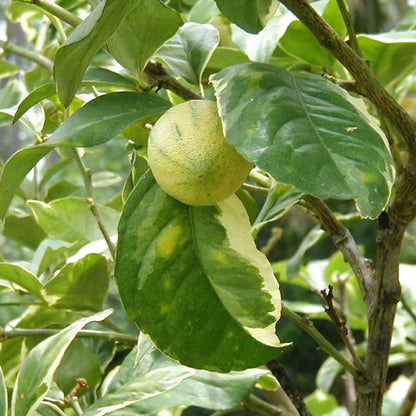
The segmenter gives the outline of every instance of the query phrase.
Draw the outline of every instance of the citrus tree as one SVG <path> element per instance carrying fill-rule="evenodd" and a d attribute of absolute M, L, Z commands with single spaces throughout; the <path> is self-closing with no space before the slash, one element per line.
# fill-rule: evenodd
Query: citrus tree
<path fill-rule="evenodd" d="M 341 0 L 237 0 L 14 0 L 2 5 L 3 21 L 0 106 L 1 140 L 0 216 L 2 221 L 0 264 L 0 416 L 206 414 L 246 411 L 274 415 L 412 415 L 416 394 L 416 315 L 414 254 L 416 203 L 416 123 L 413 119 L 416 57 L 415 11 L 410 10 L 393 30 L 371 35 L 355 33 L 348 2 Z"/>

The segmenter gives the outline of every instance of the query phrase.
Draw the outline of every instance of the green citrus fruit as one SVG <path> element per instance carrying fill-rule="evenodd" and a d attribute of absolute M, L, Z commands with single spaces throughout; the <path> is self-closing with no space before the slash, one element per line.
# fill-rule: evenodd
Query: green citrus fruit
<path fill-rule="evenodd" d="M 149 164 L 157 182 L 164 191 L 171 196 L 186 204 L 198 206 L 213 205 L 233 194 L 243 183 L 252 168 L 252 164 L 245 160 L 235 149 L 232 145 L 228 144 L 223 134 L 221 122 L 215 102 L 204 100 L 191 100 L 172 107 L 157 121 L 150 133 L 148 147 L 148 156 Z"/>

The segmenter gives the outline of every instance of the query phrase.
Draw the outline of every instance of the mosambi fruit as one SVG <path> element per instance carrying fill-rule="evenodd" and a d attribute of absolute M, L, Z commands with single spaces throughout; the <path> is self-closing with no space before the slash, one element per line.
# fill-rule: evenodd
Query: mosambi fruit
<path fill-rule="evenodd" d="M 223 134 L 221 122 L 215 102 L 204 100 L 191 100 L 172 107 L 158 120 L 152 129 L 149 137 L 148 152 L 148 161 L 154 176 L 161 188 L 169 195 L 188 205 L 200 206 L 213 205 L 227 198 L 240 188 L 250 171 L 253 165 L 244 159 L 235 149 L 232 145 L 228 144 Z"/>

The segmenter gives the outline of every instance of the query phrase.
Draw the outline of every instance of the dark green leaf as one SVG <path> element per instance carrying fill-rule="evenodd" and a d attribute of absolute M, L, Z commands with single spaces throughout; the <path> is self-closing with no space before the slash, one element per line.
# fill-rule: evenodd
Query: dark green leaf
<path fill-rule="evenodd" d="M 92 58 L 106 41 L 117 29 L 125 17 L 137 4 L 137 0 L 103 0 L 94 9 L 87 19 L 74 29 L 66 41 L 58 50 L 55 57 L 54 66 L 54 75 L 60 100 L 65 107 L 69 106 L 80 84 L 86 70 Z"/>
<path fill-rule="evenodd" d="M 342 89 L 320 76 L 307 73 L 292 73 L 282 68 L 264 64 L 248 63 L 226 68 L 211 78 L 217 96 L 219 109 L 227 139 L 248 160 L 256 163 L 259 167 L 272 175 L 277 181 L 291 185 L 303 192 L 322 198 L 355 199 L 362 215 L 375 218 L 387 204 L 394 178 L 393 163 L 383 133 L 367 112 L 362 101 L 351 97 Z"/>
<path fill-rule="evenodd" d="M 251 236 L 248 217 L 240 201 L 234 196 L 215 206 L 205 207 L 189 207 L 166 195 L 157 184 L 149 172 L 139 182 L 126 203 L 119 226 L 119 239 L 115 273 L 117 277 L 120 294 L 127 312 L 143 332 L 147 333 L 161 350 L 186 365 L 220 371 L 258 366 L 278 354 L 279 341 L 275 334 L 275 324 L 280 314 L 280 296 L 278 286 L 268 261 L 256 248 Z"/>
<path fill-rule="evenodd" d="M 15 383 L 12 399 L 12 416 L 31 416 L 47 393 L 52 383 L 53 376 L 65 353 L 71 343 L 82 328 L 91 322 L 98 322 L 103 320 L 108 317 L 111 311 L 105 311 L 86 318 L 82 318 L 61 331 L 57 334 L 43 341 L 30 351 L 24 361 Z"/>
<path fill-rule="evenodd" d="M 104 85 L 109 85 L 128 88 L 136 88 L 136 84 L 135 80 L 105 68 L 91 68 L 87 70 L 83 79 L 83 84 Z"/>
<path fill-rule="evenodd" d="M 53 238 L 70 242 L 85 242 L 99 240 L 103 238 L 97 223 L 90 210 L 84 198 L 69 197 L 53 201 L 49 204 L 39 201 L 32 200 L 27 202 L 40 226 Z M 98 210 L 110 234 L 115 234 L 117 225 L 118 213 L 110 208 L 101 206 L 97 206 Z"/>
<path fill-rule="evenodd" d="M 148 116 L 156 115 L 162 113 L 172 106 L 169 102 L 155 95 L 143 93 L 125 92 L 116 92 L 101 96 L 89 102 L 78 110 L 62 123 L 47 142 L 47 146 L 72 146 L 89 147 L 104 143 L 118 135 L 122 130 L 135 121 Z"/>
<path fill-rule="evenodd" d="M 179 30 L 177 34 L 164 44 L 164 46 L 156 53 L 165 61 L 180 75 L 191 84 L 198 85 L 201 81 L 202 74 L 208 62 L 219 43 L 219 34 L 216 28 L 209 24 L 199 24 L 190 22 L 183 25 Z"/>
<path fill-rule="evenodd" d="M 245 400 L 253 389 L 256 382 L 261 376 L 267 374 L 267 370 L 255 369 L 247 370 L 243 372 L 234 372 L 223 374 L 192 369 L 182 366 L 176 362 L 169 359 L 156 350 L 144 355 L 143 359 L 137 363 L 136 357 L 137 351 L 133 350 L 126 358 L 108 387 L 107 393 L 86 411 L 85 416 L 91 416 L 103 413 L 107 406 L 116 405 L 120 406 L 112 415 L 125 415 L 129 410 L 133 414 L 155 414 L 162 409 L 180 406 L 195 406 L 218 410 L 223 410 L 235 407 Z M 159 391 L 153 397 L 147 398 L 143 397 L 142 389 L 170 375 L 176 381 L 175 385 L 171 385 L 163 391 Z"/>
<path fill-rule="evenodd" d="M 182 24 L 182 20 L 179 14 L 174 10 L 164 5 L 158 0 L 142 0 L 139 7 L 137 7 L 128 14 L 120 26 L 108 42 L 110 51 L 117 60 L 134 75 L 141 72 L 145 67 L 148 60 L 165 41 L 175 34 L 177 30 Z"/>
<path fill-rule="evenodd" d="M 42 284 L 35 275 L 30 272 L 24 268 L 16 264 L 8 263 L 0 263 L 0 281 L 1 285 L 5 285 L 8 287 L 15 288 L 15 285 L 25 290 L 29 293 L 33 295 L 38 299 L 43 300 L 42 294 L 41 292 L 42 288 Z"/>
<path fill-rule="evenodd" d="M 49 148 L 45 146 L 34 146 L 30 147 L 24 148 L 15 153 L 9 158 L 4 167 L 0 179 L 0 219 L 3 219 L 12 200 L 13 196 L 20 184 L 27 174 L 36 164 L 40 159 L 50 152 L 52 148 Z"/>
<path fill-rule="evenodd" d="M 88 310 L 97 311 L 101 309 L 109 287 L 109 276 L 106 258 L 99 254 L 90 254 L 74 263 L 66 264 L 57 275 L 44 286 L 43 294 L 46 301 L 53 307 L 74 310 Z"/>
<path fill-rule="evenodd" d="M 264 27 L 267 22 L 275 13 L 279 4 L 278 0 L 216 0 L 217 6 L 231 22 L 233 22 L 246 31 L 252 33 L 257 33 Z"/>
<path fill-rule="evenodd" d="M 34 250 L 46 236 L 46 234 L 40 226 L 39 226 L 32 215 L 20 215 L 10 214 L 4 219 L 3 235 L 25 246 Z"/>
<path fill-rule="evenodd" d="M 48 189 L 44 199 L 45 202 L 49 202 L 58 199 L 70 196 L 76 192 L 77 190 L 82 189 L 82 186 L 76 184 L 72 182 L 66 180 L 62 180 L 54 183 Z"/>

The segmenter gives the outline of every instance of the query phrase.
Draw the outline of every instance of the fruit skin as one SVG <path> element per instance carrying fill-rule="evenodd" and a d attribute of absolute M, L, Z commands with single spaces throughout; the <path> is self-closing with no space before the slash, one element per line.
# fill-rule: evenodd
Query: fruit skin
<path fill-rule="evenodd" d="M 221 122 L 215 102 L 204 100 L 191 100 L 172 107 L 159 119 L 152 129 L 149 137 L 148 150 L 148 161 L 156 180 L 162 189 L 169 195 L 188 205 L 200 206 L 213 205 L 227 198 L 240 188 L 250 171 L 253 165 L 242 157 L 226 140 L 223 134 Z"/>

